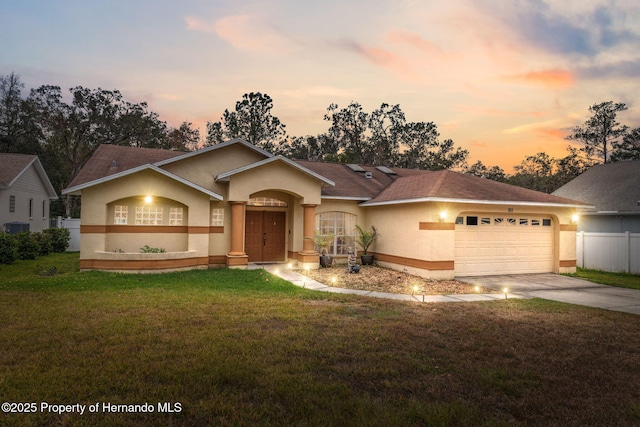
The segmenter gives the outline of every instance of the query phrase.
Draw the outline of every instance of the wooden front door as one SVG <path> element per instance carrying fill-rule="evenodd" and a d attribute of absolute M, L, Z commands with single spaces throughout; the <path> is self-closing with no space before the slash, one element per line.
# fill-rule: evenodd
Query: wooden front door
<path fill-rule="evenodd" d="M 285 212 L 259 211 L 247 211 L 245 217 L 245 252 L 247 253 L 249 262 L 269 262 L 278 261 L 283 262 L 285 259 L 285 244 L 286 232 L 285 222 L 286 216 Z"/>

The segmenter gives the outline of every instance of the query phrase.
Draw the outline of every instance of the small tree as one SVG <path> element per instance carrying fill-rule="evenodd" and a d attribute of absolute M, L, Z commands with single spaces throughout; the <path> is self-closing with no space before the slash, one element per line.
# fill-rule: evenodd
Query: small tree
<path fill-rule="evenodd" d="M 355 226 L 358 232 L 358 237 L 357 235 L 356 243 L 361 247 L 363 251 L 363 255 L 367 255 L 367 251 L 370 246 L 376 239 L 379 235 L 377 231 L 373 225 L 370 231 L 366 231 L 358 225 Z"/>
<path fill-rule="evenodd" d="M 583 126 L 576 126 L 571 133 L 566 139 L 580 142 L 584 145 L 581 149 L 586 155 L 588 159 L 599 158 L 606 164 L 610 159 L 610 153 L 620 142 L 619 140 L 627 134 L 628 126 L 622 125 L 617 121 L 617 113 L 628 109 L 624 103 L 615 103 L 610 101 L 592 105 L 588 110 L 593 114 L 590 118 L 586 120 Z"/>

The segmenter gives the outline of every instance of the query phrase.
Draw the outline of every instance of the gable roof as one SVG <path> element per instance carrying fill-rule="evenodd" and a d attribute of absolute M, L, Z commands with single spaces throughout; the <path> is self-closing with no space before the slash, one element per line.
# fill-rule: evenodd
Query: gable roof
<path fill-rule="evenodd" d="M 372 206 L 389 204 L 410 203 L 429 201 L 446 201 L 464 203 L 506 204 L 525 205 L 583 207 L 588 207 L 588 204 L 508 184 L 448 170 L 439 171 L 423 171 L 419 174 L 399 178 L 372 199 L 361 204 L 364 206 Z"/>
<path fill-rule="evenodd" d="M 0 153 L 0 164 L 2 164 L 2 168 L 0 168 L 0 189 L 7 189 L 11 187 L 29 167 L 33 165 L 43 184 L 48 194 L 50 199 L 54 200 L 58 198 L 57 194 L 50 181 L 39 159 L 36 155 L 32 155 L 12 153 Z"/>
<path fill-rule="evenodd" d="M 107 180 L 149 168 L 207 193 L 216 198 L 220 196 L 161 168 L 165 165 L 235 144 L 240 145 L 264 155 L 265 159 L 217 175 L 216 181 L 227 181 L 232 175 L 253 169 L 272 162 L 282 162 L 309 175 L 322 182 L 321 195 L 323 199 L 340 199 L 357 201 L 366 206 L 433 201 L 446 201 L 466 203 L 511 204 L 592 208 L 587 202 L 581 202 L 452 171 L 431 171 L 396 168 L 383 168 L 370 166 L 298 160 L 294 161 L 281 156 L 275 156 L 243 140 L 236 139 L 188 153 L 175 151 L 107 145 L 101 145 L 63 194 L 68 194 Z"/>
<path fill-rule="evenodd" d="M 319 174 L 297 163 L 282 156 L 278 155 L 242 167 L 226 172 L 220 174 L 216 177 L 216 181 L 229 181 L 230 176 L 274 162 L 282 162 L 297 170 L 309 175 L 327 185 L 335 186 L 334 182 Z"/>
<path fill-rule="evenodd" d="M 640 160 L 629 161 L 597 165 L 592 167 L 551 194 L 558 196 L 581 200 L 595 206 L 595 211 L 599 212 L 622 213 L 640 213 Z"/>
<path fill-rule="evenodd" d="M 145 164 L 124 171 L 111 174 L 99 179 L 74 186 L 63 190 L 63 194 L 71 194 L 82 190 L 82 189 L 123 177 L 145 170 L 151 170 L 170 178 L 197 190 L 210 196 L 211 200 L 223 200 L 222 196 L 214 192 L 174 174 L 151 164 Z"/>
<path fill-rule="evenodd" d="M 138 167 L 147 164 L 153 164 L 160 161 L 173 158 L 184 154 L 184 152 L 160 149 L 144 148 L 106 144 L 99 145 L 94 153 L 77 175 L 69 184 L 69 188 L 77 187 L 83 184 Z"/>

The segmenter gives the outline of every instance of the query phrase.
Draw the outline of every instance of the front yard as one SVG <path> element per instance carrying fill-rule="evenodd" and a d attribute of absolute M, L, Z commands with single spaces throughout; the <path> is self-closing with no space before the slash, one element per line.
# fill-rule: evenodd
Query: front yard
<path fill-rule="evenodd" d="M 640 425 L 640 382 L 638 376 L 640 321 L 635 315 L 536 300 L 507 300 L 458 304 L 422 304 L 317 292 L 298 288 L 264 271 L 215 270 L 153 275 L 131 275 L 77 272 L 77 254 L 61 254 L 0 267 L 0 401 L 38 404 L 36 413 L 0 413 L 0 425 L 34 426 L 41 425 L 159 425 L 310 425 L 372 426 L 379 425 Z M 42 412 L 42 403 L 87 405 L 85 414 Z M 112 412 L 109 405 L 152 405 L 154 412 Z M 98 411 L 89 413 L 89 407 L 95 403 Z"/>

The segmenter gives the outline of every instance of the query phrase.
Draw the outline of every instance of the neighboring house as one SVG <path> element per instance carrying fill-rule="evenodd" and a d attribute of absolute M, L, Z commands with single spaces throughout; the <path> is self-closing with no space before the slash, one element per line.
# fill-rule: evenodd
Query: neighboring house
<path fill-rule="evenodd" d="M 596 207 L 593 209 L 582 212 L 578 227 L 578 231 L 593 232 L 628 232 L 640 233 L 640 160 L 603 164 L 592 167 L 554 192 L 553 195 L 584 201 Z"/>
<path fill-rule="evenodd" d="M 49 227 L 49 201 L 59 199 L 42 165 L 37 156 L 33 155 L 6 153 L 0 153 L 0 226 L 7 231 L 11 228 L 21 228 L 9 226 L 13 223 L 22 223 L 24 229 L 27 225 L 30 231 L 41 231 Z"/>
<path fill-rule="evenodd" d="M 433 278 L 449 278 L 463 275 L 576 271 L 576 225 L 571 222 L 572 215 L 587 204 L 451 171 L 425 171 L 292 160 L 271 154 L 242 140 L 236 139 L 189 153 L 161 150 L 101 145 L 63 194 L 82 195 L 80 265 L 82 269 L 98 269 L 128 271 L 166 270 L 220 266 L 246 267 L 248 263 L 275 262 L 294 262 L 300 267 L 318 268 L 318 255 L 313 240 L 314 234 L 334 234 L 334 241 L 328 251 L 336 256 L 346 258 L 348 249 L 355 246 L 355 225 L 375 226 L 381 235 L 371 248 L 378 264 Z M 144 245 L 165 249 L 164 253 L 139 253 Z"/>
<path fill-rule="evenodd" d="M 581 200 L 595 206 L 581 213 L 581 217 L 578 223 L 577 258 L 577 266 L 586 268 L 606 271 L 640 273 L 640 160 L 595 165 L 553 193 L 558 196 Z"/>

